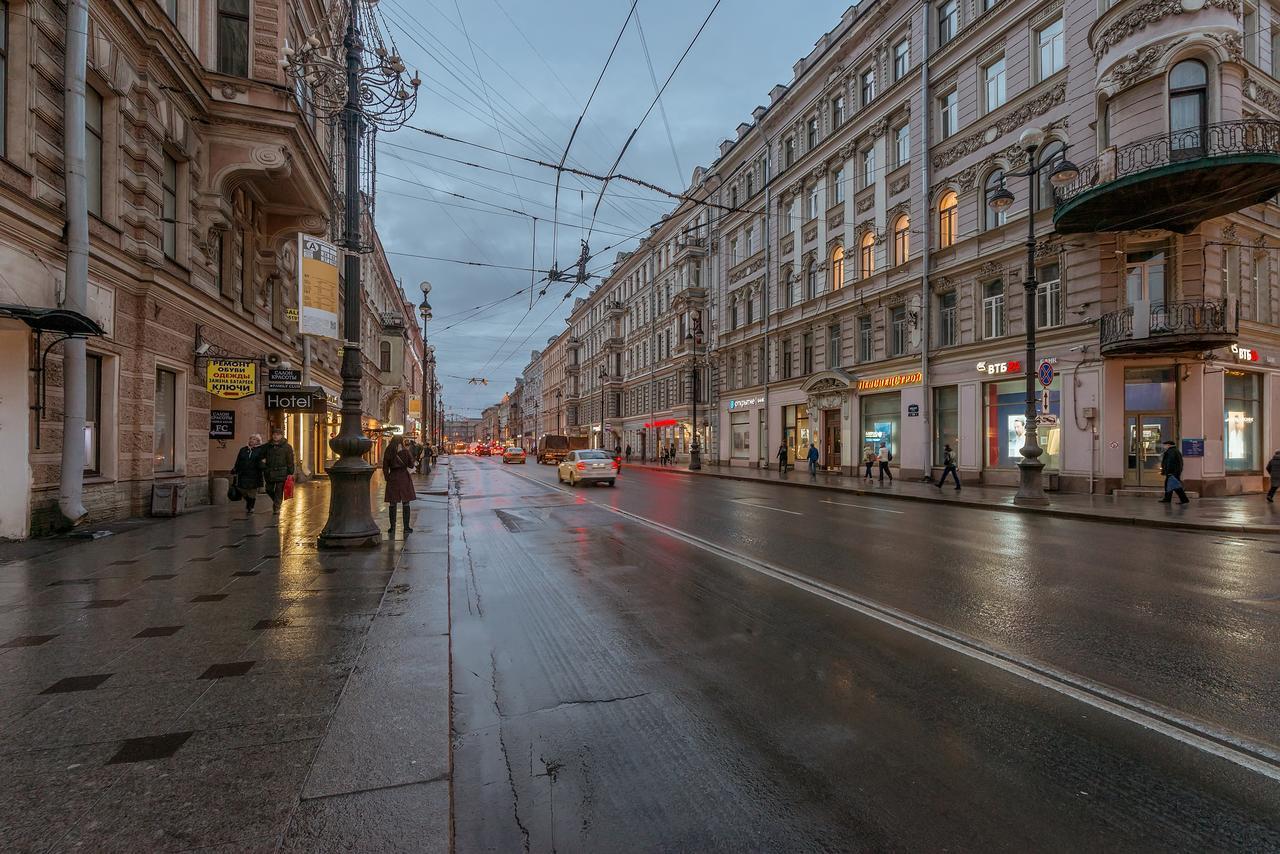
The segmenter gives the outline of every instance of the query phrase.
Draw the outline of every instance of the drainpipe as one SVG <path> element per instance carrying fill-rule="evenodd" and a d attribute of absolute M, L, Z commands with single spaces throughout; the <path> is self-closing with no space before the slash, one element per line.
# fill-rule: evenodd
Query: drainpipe
<path fill-rule="evenodd" d="M 931 480 L 932 463 L 931 392 L 929 382 L 929 346 L 931 306 L 930 267 L 932 240 L 932 213 L 929 202 L 931 181 L 930 164 L 931 107 L 929 85 L 929 51 L 931 15 L 930 0 L 923 0 L 922 53 L 920 93 L 922 119 L 921 123 L 920 166 L 923 231 L 921 310 L 920 314 L 922 395 L 921 407 L 924 429 L 924 456 L 921 480 Z"/>
<path fill-rule="evenodd" d="M 85 104 L 88 16 L 87 0 L 68 0 L 65 36 L 66 44 L 64 67 L 65 100 L 64 105 L 64 156 L 67 256 L 63 308 L 83 315 L 87 309 L 88 211 L 86 165 Z M 71 338 L 63 343 L 64 405 L 60 485 L 58 506 L 63 517 L 74 526 L 88 514 L 83 503 L 84 442 L 86 403 L 86 341 L 82 338 Z"/>

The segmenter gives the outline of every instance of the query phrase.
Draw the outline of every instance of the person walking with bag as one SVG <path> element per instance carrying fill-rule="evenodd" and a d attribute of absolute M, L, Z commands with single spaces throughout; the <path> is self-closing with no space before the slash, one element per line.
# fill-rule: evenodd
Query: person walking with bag
<path fill-rule="evenodd" d="M 1184 463 L 1182 454 L 1177 448 L 1175 442 L 1167 439 L 1164 443 L 1166 449 L 1161 459 L 1161 473 L 1164 477 L 1164 494 L 1161 503 L 1171 503 L 1171 497 L 1175 492 L 1178 496 L 1180 504 L 1186 505 L 1189 501 L 1181 481 Z"/>
<path fill-rule="evenodd" d="M 388 505 L 390 522 L 389 533 L 391 538 L 395 538 L 397 505 L 402 506 L 403 528 L 406 536 L 414 530 L 410 526 L 410 502 L 416 498 L 416 491 L 410 473 L 414 462 L 412 452 L 404 447 L 401 437 L 397 436 L 392 439 L 383 455 L 382 468 L 385 480 L 385 489 L 384 498 Z"/>
<path fill-rule="evenodd" d="M 293 448 L 287 443 L 282 429 L 272 428 L 270 442 L 262 448 L 262 466 L 266 492 L 273 502 L 273 514 L 279 514 L 283 500 L 287 497 L 285 493 L 290 486 L 289 482 L 295 472 L 295 458 Z"/>
<path fill-rule="evenodd" d="M 780 474 L 786 474 L 788 463 L 788 455 L 785 443 L 780 443 L 777 453 L 778 465 Z"/>
<path fill-rule="evenodd" d="M 1270 503 L 1274 503 L 1274 499 L 1277 492 L 1280 488 L 1280 450 L 1276 450 L 1273 456 L 1267 465 L 1266 470 L 1270 480 L 1270 487 L 1265 499 Z"/>
<path fill-rule="evenodd" d="M 946 481 L 948 474 L 954 478 L 956 491 L 961 491 L 961 484 L 958 474 L 958 469 L 954 452 L 950 445 L 948 444 L 944 446 L 943 462 L 943 472 L 939 482 L 935 485 L 941 490 Z"/>
<path fill-rule="evenodd" d="M 815 444 L 811 443 L 807 455 L 807 459 L 810 475 L 816 477 L 819 454 Z"/>
<path fill-rule="evenodd" d="M 890 482 L 894 479 L 890 470 L 889 466 L 893 459 L 892 453 L 888 448 L 887 444 L 881 443 L 877 458 L 879 466 L 879 482 L 883 483 L 887 475 Z"/>
<path fill-rule="evenodd" d="M 252 514 L 255 508 L 257 493 L 263 486 L 262 441 L 261 434 L 255 433 L 248 437 L 246 445 L 240 449 L 231 472 L 231 484 L 228 497 L 234 500 L 243 500 L 245 504 L 246 514 Z"/>
<path fill-rule="evenodd" d="M 863 461 L 865 468 L 865 479 L 873 479 L 873 467 L 877 460 L 876 455 L 871 446 L 864 446 Z"/>

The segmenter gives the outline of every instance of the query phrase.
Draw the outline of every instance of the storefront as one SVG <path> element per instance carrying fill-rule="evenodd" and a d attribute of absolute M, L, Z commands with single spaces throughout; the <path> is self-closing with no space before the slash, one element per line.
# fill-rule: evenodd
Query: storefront
<path fill-rule="evenodd" d="M 890 453 L 896 458 L 900 456 L 902 399 L 901 392 L 886 392 L 861 396 L 861 454 L 870 449 L 872 453 L 878 453 L 881 445 L 886 445 Z"/>
<path fill-rule="evenodd" d="M 1264 443 L 1263 394 L 1265 377 L 1260 373 L 1226 368 L 1224 375 L 1224 458 L 1226 475 L 1260 475 L 1271 455 Z"/>
<path fill-rule="evenodd" d="M 1164 451 L 1163 442 L 1171 439 L 1177 442 L 1179 436 L 1177 367 L 1172 364 L 1148 367 L 1125 367 L 1124 372 L 1124 407 L 1125 411 L 1124 432 L 1125 462 L 1123 481 L 1125 485 L 1141 487 L 1160 486 L 1163 481 L 1160 471 L 1160 461 Z"/>
<path fill-rule="evenodd" d="M 786 449 L 788 463 L 794 465 L 797 460 L 806 460 L 809 445 L 813 438 L 810 428 L 809 415 L 807 403 L 782 406 L 782 424 L 783 438 L 782 443 Z"/>
<path fill-rule="evenodd" d="M 983 384 L 983 400 L 985 447 L 984 467 L 990 470 L 1015 470 L 1022 459 L 1021 451 L 1026 437 L 1026 385 L 1024 377 Z M 1037 434 L 1043 453 L 1040 458 L 1046 472 L 1060 472 L 1062 462 L 1061 381 L 1056 375 L 1047 390 L 1048 409 L 1043 406 L 1046 389 L 1037 383 L 1036 387 L 1038 423 Z"/>
<path fill-rule="evenodd" d="M 719 417 L 721 424 L 727 424 L 728 429 L 719 446 L 719 458 L 732 464 L 746 466 L 758 464 L 765 453 L 762 444 L 764 436 L 764 394 L 759 394 L 727 399 Z M 706 448 L 714 447 L 707 443 Z"/>

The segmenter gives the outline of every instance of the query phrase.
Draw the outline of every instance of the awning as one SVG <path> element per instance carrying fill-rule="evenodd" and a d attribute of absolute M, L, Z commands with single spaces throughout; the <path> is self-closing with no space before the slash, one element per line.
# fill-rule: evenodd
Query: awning
<path fill-rule="evenodd" d="M 33 329 L 42 332 L 54 332 L 71 336 L 104 336 L 106 331 L 94 320 L 83 314 L 71 310 L 56 308 L 34 308 L 22 305 L 0 304 L 0 316 L 20 320 Z"/>

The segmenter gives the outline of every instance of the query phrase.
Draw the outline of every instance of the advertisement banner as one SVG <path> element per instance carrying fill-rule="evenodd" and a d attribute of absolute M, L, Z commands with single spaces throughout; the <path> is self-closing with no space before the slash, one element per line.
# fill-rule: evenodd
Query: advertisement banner
<path fill-rule="evenodd" d="M 413 418 L 421 418 L 421 409 L 422 411 L 421 398 L 418 396 L 410 396 L 409 400 L 408 409 L 409 416 Z"/>
<path fill-rule="evenodd" d="M 233 439 L 235 434 L 235 418 L 236 414 L 234 410 L 210 410 L 210 419 L 209 438 L 225 440 Z"/>
<path fill-rule="evenodd" d="M 298 319 L 300 333 L 338 339 L 339 283 L 338 250 L 335 245 L 310 235 L 299 234 L 299 269 L 298 273 L 300 314 Z"/>
<path fill-rule="evenodd" d="M 206 375 L 206 388 L 211 394 L 226 399 L 239 399 L 256 394 L 256 362 L 251 360 L 217 359 L 210 359 L 207 364 Z"/>

